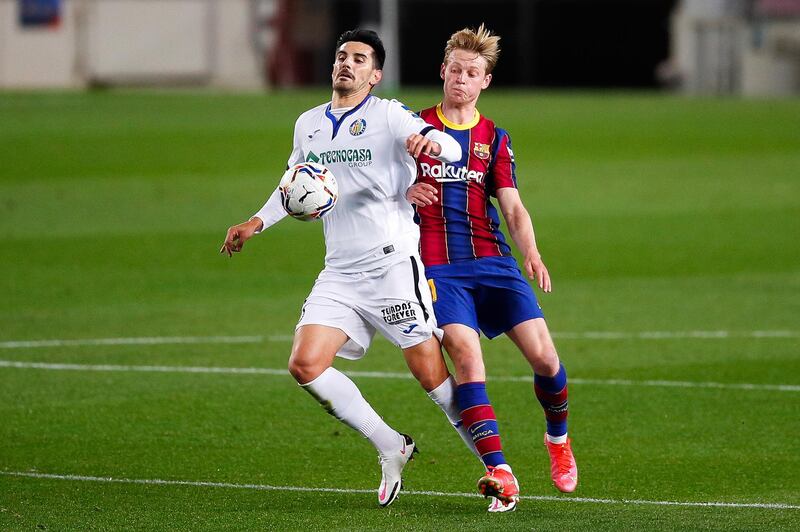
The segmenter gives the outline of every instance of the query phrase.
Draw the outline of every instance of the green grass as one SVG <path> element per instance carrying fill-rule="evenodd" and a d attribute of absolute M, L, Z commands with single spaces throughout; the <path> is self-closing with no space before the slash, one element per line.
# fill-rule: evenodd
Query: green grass
<path fill-rule="evenodd" d="M 669 529 L 770 530 L 799 528 L 800 509 L 632 504 L 623 500 L 800 505 L 800 391 L 800 123 L 800 102 L 687 99 L 655 94 L 489 92 L 479 108 L 512 134 L 522 195 L 535 220 L 540 247 L 554 280 L 554 292 L 540 298 L 555 333 L 618 332 L 629 335 L 618 339 L 560 338 L 556 344 L 572 379 L 570 429 L 582 477 L 575 496 L 558 496 L 548 479 L 541 410 L 526 383 L 497 380 L 529 372 L 507 339 L 485 343 L 490 393 L 499 417 L 506 453 L 528 497 L 514 514 L 488 516 L 479 497 L 421 495 L 410 492 L 471 493 L 481 469 L 412 379 L 354 378 L 364 394 L 389 423 L 414 435 L 423 451 L 406 472 L 406 493 L 390 509 L 378 509 L 374 494 L 259 490 L 250 488 L 108 483 L 12 476 L 9 472 L 367 490 L 377 487 L 380 472 L 370 444 L 329 417 L 286 375 L 70 371 L 0 368 L 0 529 L 358 529 L 485 530 L 489 526 L 528 530 Z M 321 227 L 287 220 L 255 239 L 232 261 L 216 254 L 227 227 L 257 211 L 283 171 L 296 115 L 330 96 L 324 91 L 235 95 L 194 92 L 111 92 L 91 93 L 0 93 L 0 341 L 173 336 L 262 336 L 262 341 L 238 344 L 96 345 L 0 349 L 0 360 L 42 363 L 285 368 L 293 325 L 323 260 Z M 406 372 L 401 354 L 387 342 L 377 340 L 363 362 L 336 362 L 344 370 Z M 630 385 L 585 382 L 612 379 L 794 385 L 790 391 Z M 730 331 L 729 338 L 638 338 L 637 332 Z M 416 109 L 436 102 L 437 92 L 408 91 L 402 99 Z M 749 331 L 789 331 L 786 337 L 756 338 Z"/>

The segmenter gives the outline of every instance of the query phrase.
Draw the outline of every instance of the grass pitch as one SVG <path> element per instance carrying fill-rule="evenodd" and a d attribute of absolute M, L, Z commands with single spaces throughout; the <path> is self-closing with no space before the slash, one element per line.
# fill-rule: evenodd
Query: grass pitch
<path fill-rule="evenodd" d="M 296 115 L 329 97 L 327 91 L 249 95 L 135 92 L 0 94 L 0 529 L 356 529 L 485 530 L 490 526 L 525 530 L 672 529 L 771 530 L 800 528 L 800 325 L 800 101 L 689 100 L 663 95 L 501 92 L 492 90 L 482 97 L 480 109 L 512 134 L 521 192 L 533 216 L 541 251 L 554 279 L 554 293 L 540 297 L 570 377 L 570 429 L 582 479 L 575 495 L 561 495 L 549 484 L 542 414 L 529 386 L 526 365 L 507 339 L 484 343 L 490 384 L 507 455 L 526 495 L 513 515 L 486 515 L 486 502 L 472 494 L 481 469 L 405 369 L 400 352 L 385 341 L 377 341 L 363 362 L 336 364 L 346 371 L 382 373 L 382 377 L 354 376 L 363 393 L 390 424 L 415 436 L 423 453 L 407 468 L 405 493 L 388 510 L 376 507 L 379 467 L 370 444 L 325 414 L 284 372 L 294 322 L 323 260 L 321 226 L 287 220 L 252 241 L 232 261 L 216 254 L 227 227 L 257 211 L 283 171 Z M 404 92 L 404 102 L 418 109 L 438 101 L 438 92 Z"/>

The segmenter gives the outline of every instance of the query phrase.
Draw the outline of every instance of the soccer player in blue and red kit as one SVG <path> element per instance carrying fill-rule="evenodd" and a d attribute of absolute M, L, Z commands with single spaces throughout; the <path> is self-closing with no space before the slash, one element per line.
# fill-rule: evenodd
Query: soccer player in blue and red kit
<path fill-rule="evenodd" d="M 476 104 L 482 90 L 488 88 L 499 53 L 498 38 L 482 26 L 476 31 L 468 28 L 454 33 L 448 41 L 440 74 L 444 82 L 442 103 L 419 113 L 423 119 L 437 129 L 448 133 L 462 145 L 462 159 L 456 163 L 445 163 L 421 154 L 417 161 L 417 181 L 407 192 L 407 199 L 416 205 L 421 232 L 421 256 L 431 288 L 437 324 L 444 330 L 443 344 L 454 363 L 458 385 L 456 395 L 464 426 L 468 428 L 487 473 L 477 482 L 480 493 L 494 497 L 488 511 L 497 512 L 513 510 L 518 500 L 519 486 L 503 454 L 497 421 L 486 391 L 486 379 L 479 338 L 480 330 L 490 339 L 505 333 L 516 345 L 534 370 L 534 393 L 544 409 L 546 424 L 545 444 L 551 458 L 551 476 L 556 487 L 563 492 L 573 492 L 577 484 L 577 469 L 567 434 L 567 378 L 533 290 L 523 276 L 501 231 L 498 214 L 490 199 L 496 197 L 511 236 L 522 254 L 525 272 L 545 292 L 551 292 L 551 279 L 537 248 L 531 219 L 519 196 L 515 165 L 509 134 L 477 111 Z"/>

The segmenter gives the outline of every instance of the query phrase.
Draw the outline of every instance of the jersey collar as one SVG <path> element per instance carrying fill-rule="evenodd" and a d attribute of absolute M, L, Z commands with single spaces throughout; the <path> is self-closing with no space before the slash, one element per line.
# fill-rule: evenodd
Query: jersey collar
<path fill-rule="evenodd" d="M 455 130 L 467 130 L 473 128 L 479 121 L 481 116 L 479 112 L 475 109 L 473 118 L 470 122 L 463 124 L 457 124 L 447 119 L 442 111 L 441 105 L 443 104 L 439 103 L 436 107 L 437 116 L 444 125 L 448 128 Z"/>
<path fill-rule="evenodd" d="M 348 117 L 365 105 L 365 103 L 373 96 L 369 93 L 360 103 L 345 113 L 337 120 L 336 116 L 331 113 L 331 103 L 326 107 L 325 114 L 330 121 L 332 122 L 333 128 L 331 140 L 335 138 L 341 125 L 347 117 Z"/>

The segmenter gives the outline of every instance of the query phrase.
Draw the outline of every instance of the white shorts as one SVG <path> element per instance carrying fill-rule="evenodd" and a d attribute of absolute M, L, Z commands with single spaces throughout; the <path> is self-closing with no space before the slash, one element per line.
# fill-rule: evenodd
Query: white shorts
<path fill-rule="evenodd" d="M 361 358 L 369 347 L 376 330 L 400 348 L 412 347 L 429 339 L 434 332 L 441 337 L 436 327 L 430 291 L 418 256 L 411 256 L 404 261 L 365 272 L 345 273 L 323 270 L 319 275 L 310 294 L 303 305 L 300 319 L 296 327 L 312 324 L 323 325 L 340 329 L 349 337 L 349 341 L 338 351 L 337 356 L 353 360 Z"/>

